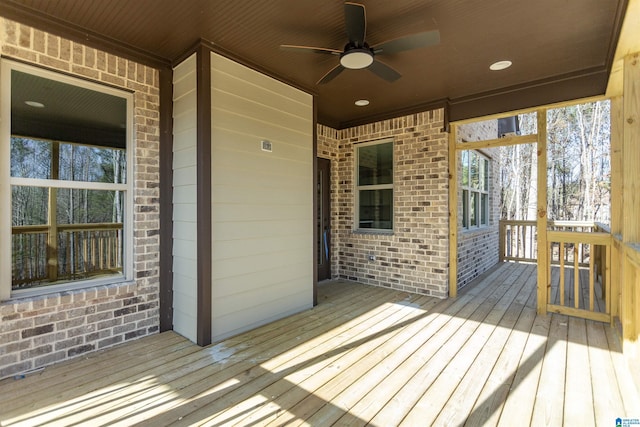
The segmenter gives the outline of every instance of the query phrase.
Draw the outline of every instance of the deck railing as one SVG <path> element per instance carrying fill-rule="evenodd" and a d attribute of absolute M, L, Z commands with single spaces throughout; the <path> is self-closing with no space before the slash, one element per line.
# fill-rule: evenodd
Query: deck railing
<path fill-rule="evenodd" d="M 54 283 L 59 281 L 80 280 L 103 274 L 122 273 L 122 223 L 97 223 L 95 224 L 60 224 L 55 227 L 56 239 L 50 238 L 51 228 L 47 225 L 12 226 L 12 289 L 22 289 Z"/>
<path fill-rule="evenodd" d="M 547 230 L 548 254 L 547 276 L 548 280 L 548 310 L 603 321 L 610 321 L 611 305 L 610 275 L 612 238 L 610 233 L 603 225 L 591 222 L 563 221 L 549 221 Z M 537 236 L 538 231 L 536 221 L 528 221 L 502 220 L 500 224 L 500 260 L 505 261 L 536 262 L 538 257 Z M 552 267 L 557 269 L 552 280 Z M 599 305 L 595 300 L 602 301 Z"/>
<path fill-rule="evenodd" d="M 500 261 L 507 261 L 534 262 L 537 260 L 537 224 L 535 220 L 530 221 L 512 220 L 500 220 L 499 224 L 500 246 Z"/>
<path fill-rule="evenodd" d="M 500 261 L 536 262 L 538 250 L 537 243 L 537 222 L 533 220 L 500 220 Z M 568 247 L 572 250 L 560 251 L 559 242 L 552 242 L 550 249 L 550 259 L 553 264 L 560 264 L 560 253 L 564 253 L 564 262 L 574 262 L 574 254 L 577 254 L 581 266 L 586 266 L 589 258 L 589 248 L 584 245 L 578 245 L 575 252 L 572 244 Z M 571 232 L 590 233 L 602 230 L 597 223 L 574 221 L 548 221 L 548 232 Z"/>
<path fill-rule="evenodd" d="M 577 316 L 585 318 L 607 322 L 611 321 L 610 274 L 612 237 L 610 233 L 600 230 L 596 224 L 591 224 L 587 226 L 579 226 L 583 231 L 547 230 L 547 238 L 549 245 L 549 264 L 548 277 L 551 284 L 551 266 L 557 262 L 559 266 L 559 284 L 557 290 L 557 298 L 552 298 L 552 286 L 549 286 L 547 309 L 553 312 Z M 572 289 L 567 289 L 567 281 L 571 283 Z M 602 304 L 596 304 L 597 299 L 602 301 Z"/>

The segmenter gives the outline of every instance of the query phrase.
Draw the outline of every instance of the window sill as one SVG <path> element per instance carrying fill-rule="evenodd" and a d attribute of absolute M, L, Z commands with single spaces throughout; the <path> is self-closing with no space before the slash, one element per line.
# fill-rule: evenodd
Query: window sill
<path fill-rule="evenodd" d="M 108 277 L 76 282 L 75 283 L 69 282 L 56 285 L 45 286 L 22 290 L 12 291 L 9 299 L 2 302 L 5 303 L 15 303 L 25 299 L 42 297 L 45 298 L 55 294 L 72 293 L 80 293 L 90 289 L 102 286 L 112 286 L 129 285 L 136 282 L 133 280 L 128 280 L 122 275 Z"/>
<path fill-rule="evenodd" d="M 380 235 L 389 236 L 394 235 L 394 231 L 393 230 L 371 229 L 354 229 L 356 230 L 352 230 L 352 234 L 363 235 Z"/>
<path fill-rule="evenodd" d="M 493 226 L 489 225 L 485 226 L 476 228 L 464 229 L 463 227 L 461 234 L 464 235 L 470 235 L 488 233 L 498 232 L 498 228 Z"/>

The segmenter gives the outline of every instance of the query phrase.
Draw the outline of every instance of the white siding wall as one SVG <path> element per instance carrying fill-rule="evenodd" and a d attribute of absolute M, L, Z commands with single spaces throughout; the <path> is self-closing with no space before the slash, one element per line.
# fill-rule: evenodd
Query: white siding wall
<path fill-rule="evenodd" d="M 174 68 L 173 83 L 173 133 L 174 137 L 173 150 L 173 298 L 173 325 L 175 331 L 195 342 L 196 338 L 197 279 L 196 268 L 197 256 L 196 209 L 197 205 L 196 192 L 196 146 L 197 136 L 196 55 L 192 56 Z"/>
<path fill-rule="evenodd" d="M 213 244 L 212 333 L 214 341 L 312 306 L 313 263 L 312 252 L 314 248 L 312 222 L 313 117 L 312 96 L 220 56 L 212 53 L 212 190 Z M 270 140 L 274 150 L 269 153 L 261 150 L 261 140 Z"/>

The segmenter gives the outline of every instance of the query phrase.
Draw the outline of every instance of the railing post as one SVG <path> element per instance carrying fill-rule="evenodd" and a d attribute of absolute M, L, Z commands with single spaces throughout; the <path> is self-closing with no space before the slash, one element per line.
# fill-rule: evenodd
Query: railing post
<path fill-rule="evenodd" d="M 546 109 L 539 109 L 537 112 L 537 223 L 538 245 L 537 282 L 537 313 L 543 315 L 547 313 L 547 303 L 548 287 L 550 286 L 548 272 L 548 251 L 549 247 L 547 241 L 547 213 L 546 209 L 547 205 L 547 130 Z"/>
<path fill-rule="evenodd" d="M 457 254 L 458 212 L 458 187 L 457 156 L 456 141 L 457 143 L 457 124 L 452 124 L 450 128 L 448 147 L 448 165 L 449 171 L 448 175 L 449 189 L 448 199 L 449 205 L 449 297 L 453 298 L 457 297 Z"/>
<path fill-rule="evenodd" d="M 504 263 L 505 259 L 505 248 L 506 228 L 506 224 L 501 219 L 499 222 L 499 261 Z"/>
<path fill-rule="evenodd" d="M 52 282 L 57 281 L 58 277 L 58 242 L 57 219 L 57 188 L 50 187 L 48 193 L 48 222 L 47 251 L 48 279 Z M 51 170 L 51 179 L 55 180 L 59 179 L 59 142 L 52 142 Z"/>
<path fill-rule="evenodd" d="M 612 312 L 611 283 L 612 262 L 613 244 L 613 236 L 609 245 L 604 248 L 605 252 L 605 261 L 603 271 L 603 282 L 607 283 L 605 291 L 604 285 L 602 292 L 605 299 L 606 308 L 606 312 L 611 315 L 611 322 L 612 326 L 614 317 Z"/>

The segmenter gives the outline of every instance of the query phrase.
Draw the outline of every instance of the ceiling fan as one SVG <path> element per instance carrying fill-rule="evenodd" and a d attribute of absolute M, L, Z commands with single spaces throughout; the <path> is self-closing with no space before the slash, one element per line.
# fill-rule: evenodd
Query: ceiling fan
<path fill-rule="evenodd" d="M 341 61 L 320 79 L 316 84 L 324 84 L 329 82 L 339 75 L 345 69 L 362 69 L 367 68 L 373 73 L 391 83 L 401 77 L 400 73 L 376 58 L 379 55 L 392 54 L 438 44 L 440 40 L 439 31 L 435 30 L 415 34 L 384 42 L 375 46 L 371 46 L 365 41 L 366 29 L 366 17 L 364 5 L 345 1 L 344 9 L 346 30 L 348 42 L 342 51 L 336 49 L 306 46 L 288 45 L 281 45 L 280 49 L 301 52 L 305 52 L 339 56 Z"/>

